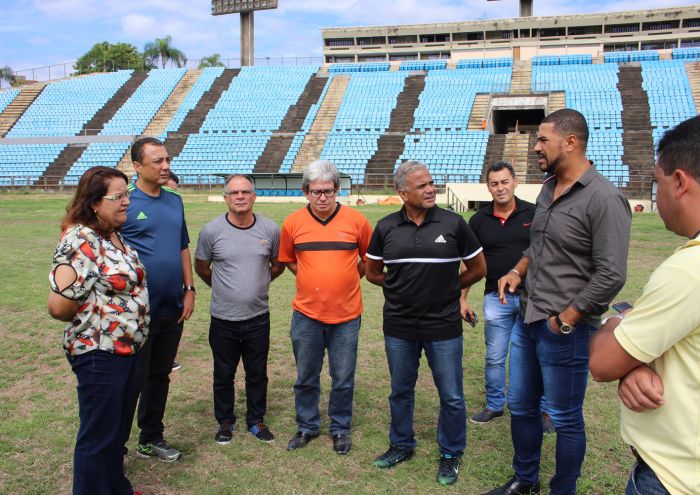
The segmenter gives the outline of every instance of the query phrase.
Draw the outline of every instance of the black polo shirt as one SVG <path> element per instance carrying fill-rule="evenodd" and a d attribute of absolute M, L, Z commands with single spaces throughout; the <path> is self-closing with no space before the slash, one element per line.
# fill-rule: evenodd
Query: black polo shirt
<path fill-rule="evenodd" d="M 469 221 L 469 225 L 483 247 L 487 267 L 487 271 L 484 294 L 498 291 L 498 279 L 504 275 L 517 264 L 530 244 L 530 229 L 535 213 L 536 205 L 515 197 L 516 208 L 506 220 L 494 214 L 493 202 L 477 211 Z"/>
<path fill-rule="evenodd" d="M 383 291 L 385 296 L 383 329 L 386 335 L 413 340 L 442 340 L 457 337 L 462 334 L 462 327 L 459 300 L 460 296 L 459 271 L 460 261 L 470 259 L 479 254 L 482 250 L 477 238 L 461 216 L 435 206 L 429 210 L 424 222 L 418 226 L 407 218 L 404 208 L 380 220 L 377 224 L 367 251 L 367 258 L 383 261 L 387 268 Z"/>

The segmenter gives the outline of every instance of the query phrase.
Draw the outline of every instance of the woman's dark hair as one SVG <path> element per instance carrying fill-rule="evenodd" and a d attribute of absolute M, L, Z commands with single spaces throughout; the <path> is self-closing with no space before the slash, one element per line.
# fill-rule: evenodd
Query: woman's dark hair
<path fill-rule="evenodd" d="M 102 166 L 96 166 L 87 170 L 81 177 L 74 197 L 66 209 L 67 213 L 61 224 L 61 229 L 64 230 L 69 227 L 77 224 L 81 224 L 89 227 L 101 234 L 107 234 L 112 228 L 102 225 L 93 209 L 93 205 L 101 200 L 106 194 L 108 189 L 109 183 L 112 178 L 121 178 L 128 184 L 128 179 L 126 175 L 118 169 Z"/>

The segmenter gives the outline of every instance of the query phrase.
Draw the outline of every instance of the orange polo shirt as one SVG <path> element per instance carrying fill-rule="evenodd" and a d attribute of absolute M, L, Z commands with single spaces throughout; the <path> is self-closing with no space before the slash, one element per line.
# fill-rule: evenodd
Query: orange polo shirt
<path fill-rule="evenodd" d="M 294 309 L 313 319 L 329 324 L 343 323 L 360 316 L 363 310 L 360 286 L 360 278 L 357 266 L 358 258 L 364 259 L 372 233 L 372 228 L 367 218 L 355 209 L 338 204 L 334 213 L 324 221 L 313 215 L 308 205 L 288 216 L 282 226 L 278 261 L 288 263 L 297 262 L 296 287 L 297 291 L 292 303 Z"/>

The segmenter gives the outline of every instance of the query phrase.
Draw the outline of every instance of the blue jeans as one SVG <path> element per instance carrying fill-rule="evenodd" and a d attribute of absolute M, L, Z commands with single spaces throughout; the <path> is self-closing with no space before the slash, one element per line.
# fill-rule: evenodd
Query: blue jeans
<path fill-rule="evenodd" d="M 519 315 L 512 331 L 510 357 L 508 402 L 511 415 L 511 432 L 515 452 L 513 464 L 517 479 L 530 483 L 538 482 L 543 431 L 540 416 L 540 400 L 543 394 L 547 397 L 549 413 L 557 432 L 556 455 L 556 472 L 550 483 L 551 495 L 574 495 L 586 447 L 586 441 L 582 408 L 588 380 L 588 348 L 589 336 L 596 328 L 586 324 L 577 324 L 575 331 L 568 335 L 554 334 L 546 320 L 526 324 Z"/>
<path fill-rule="evenodd" d="M 294 386 L 296 414 L 296 420 L 299 431 L 313 435 L 318 434 L 321 422 L 319 410 L 320 388 L 320 375 L 323 365 L 325 350 L 328 350 L 329 371 L 331 378 L 331 391 L 329 399 L 328 412 L 331 423 L 328 430 L 331 435 L 350 432 L 351 427 L 354 387 L 354 378 L 356 365 L 358 340 L 362 317 L 338 324 L 327 324 L 308 317 L 294 310 L 291 323 L 291 341 L 297 369 L 297 379 Z"/>
<path fill-rule="evenodd" d="M 500 304 L 497 292 L 491 292 L 484 295 L 483 311 L 484 317 L 484 332 L 486 349 L 485 358 L 485 373 L 486 407 L 493 411 L 502 411 L 506 401 L 505 390 L 506 386 L 506 361 L 510 347 L 511 331 L 520 312 L 520 303 L 519 294 L 506 293 L 507 304 Z M 543 413 L 547 411 L 546 400 L 543 395 L 540 406 Z"/>
<path fill-rule="evenodd" d="M 102 350 L 95 350 L 79 355 L 69 355 L 68 360 L 77 379 L 78 404 L 80 423 L 74 451 L 73 474 L 73 495 L 89 494 L 106 495 L 131 495 L 133 491 L 130 483 L 124 474 L 123 465 L 125 444 L 128 438 L 136 402 L 137 390 L 136 367 L 137 355 L 119 356 Z"/>
<path fill-rule="evenodd" d="M 506 375 L 506 360 L 510 344 L 511 330 L 520 311 L 519 302 L 519 295 L 506 293 L 507 304 L 500 304 L 497 292 L 491 292 L 484 295 L 483 311 L 484 317 L 484 332 L 486 349 L 485 358 L 485 373 L 486 407 L 493 411 L 502 411 L 506 401 L 505 395 Z"/>
<path fill-rule="evenodd" d="M 630 476 L 629 482 L 626 487 L 625 495 L 670 495 L 658 478 L 652 469 L 645 464 L 635 464 L 635 466 Z"/>
<path fill-rule="evenodd" d="M 462 373 L 463 337 L 436 341 L 415 341 L 385 335 L 385 345 L 391 379 L 391 394 L 389 398 L 391 414 L 391 424 L 389 438 L 392 445 L 405 449 L 414 449 L 416 445 L 413 426 L 414 402 L 414 394 L 421 354 L 424 349 L 440 399 L 440 409 L 437 428 L 437 441 L 442 455 L 462 456 L 466 445 L 466 404 L 464 399 Z"/>

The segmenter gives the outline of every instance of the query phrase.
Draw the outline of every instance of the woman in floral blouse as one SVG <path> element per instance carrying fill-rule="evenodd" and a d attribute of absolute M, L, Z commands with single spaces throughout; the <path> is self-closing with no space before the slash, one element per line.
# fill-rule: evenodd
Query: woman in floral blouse
<path fill-rule="evenodd" d="M 67 209 L 67 214 L 61 225 L 63 232 L 56 248 L 49 278 L 52 291 L 49 296 L 48 307 L 51 316 L 66 323 L 62 344 L 77 381 L 80 424 L 74 452 L 73 494 L 130 495 L 134 492 L 123 471 L 123 458 L 137 399 L 137 386 L 135 378 L 137 354 L 145 342 L 148 331 L 149 311 L 145 272 L 136 252 L 125 243 L 117 230 L 126 220 L 126 211 L 129 204 L 126 176 L 119 170 L 106 167 L 92 167 L 81 177 L 75 196 Z"/>

